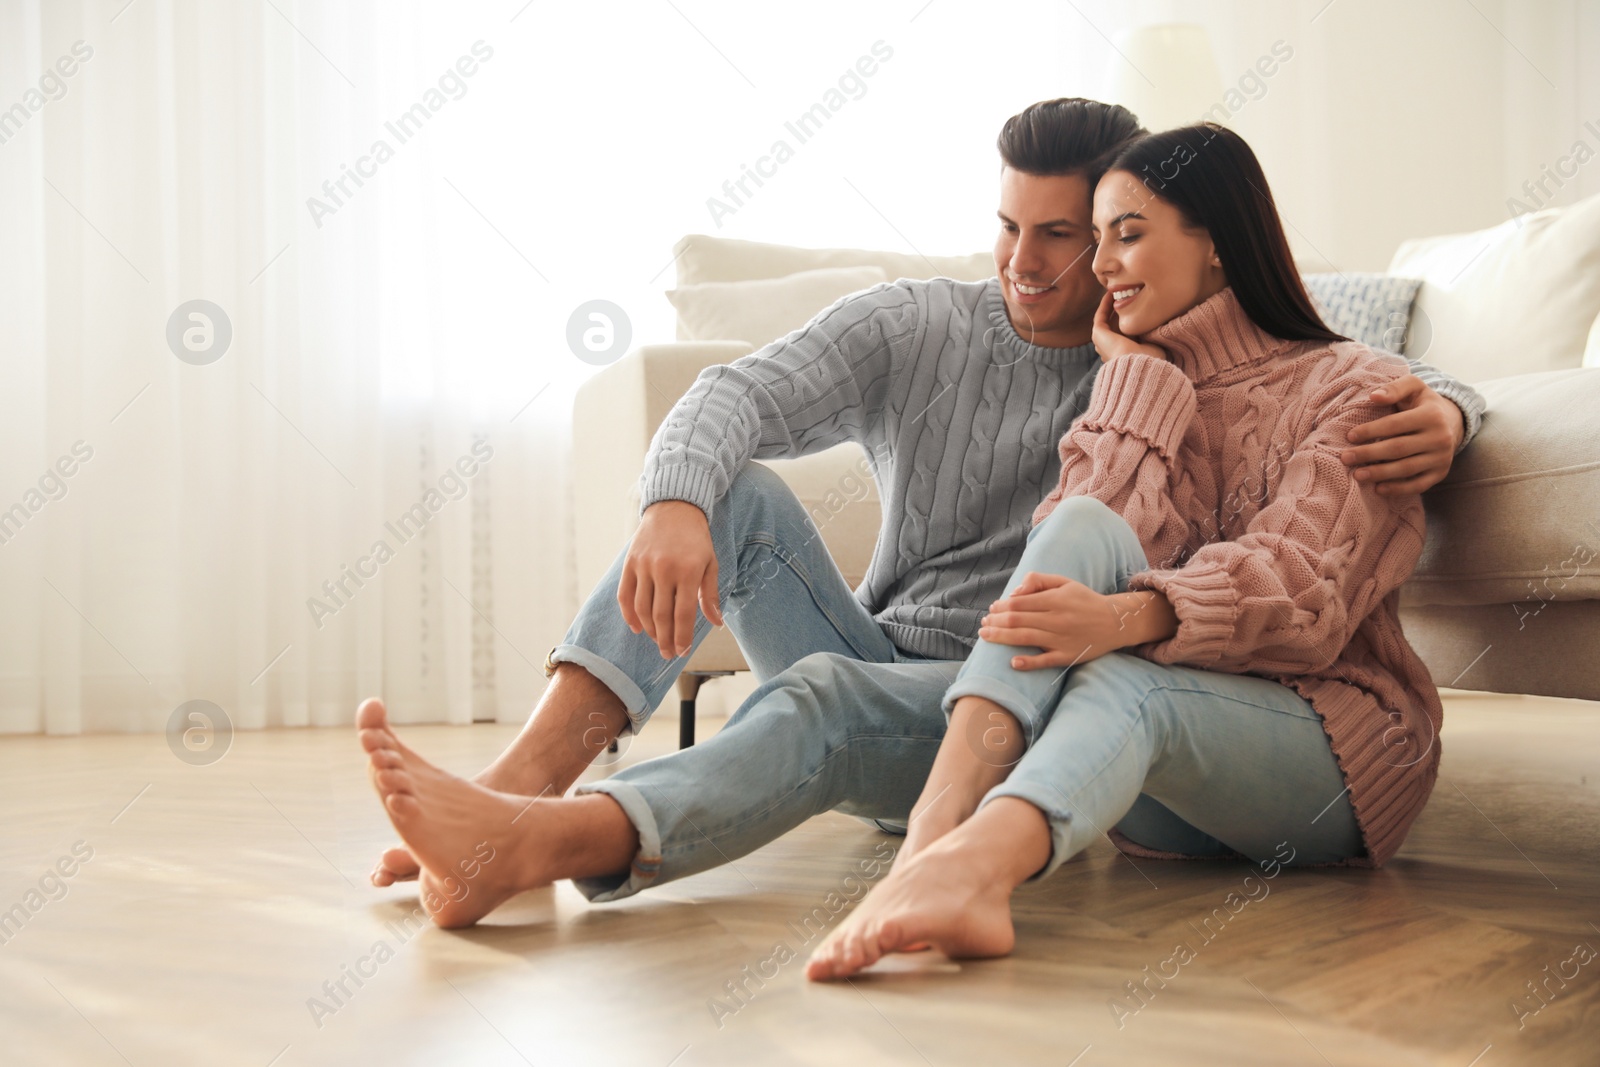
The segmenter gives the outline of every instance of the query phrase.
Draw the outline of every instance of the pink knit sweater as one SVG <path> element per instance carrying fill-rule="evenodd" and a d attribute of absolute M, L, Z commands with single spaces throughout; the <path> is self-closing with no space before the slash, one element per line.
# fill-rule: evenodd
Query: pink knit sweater
<path fill-rule="evenodd" d="M 1392 411 L 1367 400 L 1372 388 L 1408 373 L 1404 362 L 1355 342 L 1295 342 L 1270 336 L 1248 319 L 1230 286 L 1143 338 L 1167 353 L 1166 361 L 1145 355 L 1122 356 L 1101 367 L 1087 410 L 1060 441 L 1061 481 L 1033 513 L 1041 522 L 1065 495 L 1092 495 L 1123 516 L 1138 535 L 1152 567 L 1129 578 L 1129 589 L 1158 589 L 1171 601 L 1180 624 L 1174 637 L 1127 650 L 1155 662 L 1268 677 L 1293 688 L 1319 712 L 1344 778 L 1368 853 L 1338 865 L 1378 867 L 1395 853 L 1432 790 L 1439 762 L 1442 707 L 1428 671 L 1407 642 L 1398 620 L 1398 590 L 1419 559 L 1425 533 L 1421 496 L 1380 496 L 1339 459 L 1349 429 Z M 1120 850 L 1142 856 L 1184 858 L 1140 846 L 1114 833 Z"/>

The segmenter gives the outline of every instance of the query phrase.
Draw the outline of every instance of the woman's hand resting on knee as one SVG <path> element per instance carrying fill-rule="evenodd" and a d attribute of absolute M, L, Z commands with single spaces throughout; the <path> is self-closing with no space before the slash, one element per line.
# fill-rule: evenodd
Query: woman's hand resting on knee
<path fill-rule="evenodd" d="M 1035 647 L 1041 652 L 1015 655 L 1010 664 L 1018 669 L 1070 667 L 1126 647 L 1168 638 L 1177 631 L 1177 617 L 1164 595 L 1152 590 L 1105 595 L 1064 576 L 1028 572 L 1011 594 L 994 602 L 980 624 L 979 637 L 997 644 Z"/>

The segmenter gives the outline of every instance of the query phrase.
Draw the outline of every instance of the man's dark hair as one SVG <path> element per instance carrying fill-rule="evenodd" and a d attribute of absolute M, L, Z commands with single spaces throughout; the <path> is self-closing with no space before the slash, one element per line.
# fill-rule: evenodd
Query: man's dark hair
<path fill-rule="evenodd" d="M 1138 137 L 1148 133 L 1134 114 L 1121 106 L 1082 98 L 1074 97 L 1037 102 L 1006 121 L 996 142 L 1004 166 L 1037 176 L 1083 175 L 1092 191 L 1119 150 Z"/>

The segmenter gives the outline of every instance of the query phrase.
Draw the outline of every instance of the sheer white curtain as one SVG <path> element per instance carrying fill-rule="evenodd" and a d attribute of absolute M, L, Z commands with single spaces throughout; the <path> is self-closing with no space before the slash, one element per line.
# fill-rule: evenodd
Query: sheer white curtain
<path fill-rule="evenodd" d="M 441 217 L 439 137 L 402 142 L 383 125 L 421 101 L 416 123 L 446 121 L 494 65 L 474 57 L 475 26 L 460 18 L 451 41 L 429 39 L 436 27 L 401 5 L 177 4 L 138 0 L 133 5 L 6 4 L 0 17 L 7 122 L 0 124 L 0 224 L 5 313 L 0 453 L 0 730 L 23 731 L 161 730 L 179 704 L 207 699 L 239 727 L 347 723 L 359 696 L 382 692 L 401 720 L 521 719 L 544 680 L 536 666 L 573 609 L 566 516 L 566 418 L 571 382 L 530 344 L 513 360 L 503 314 L 489 325 L 452 322 L 449 299 L 490 275 L 529 295 L 549 284 L 481 218 Z M 386 137 L 396 154 L 380 166 L 369 154 Z"/>

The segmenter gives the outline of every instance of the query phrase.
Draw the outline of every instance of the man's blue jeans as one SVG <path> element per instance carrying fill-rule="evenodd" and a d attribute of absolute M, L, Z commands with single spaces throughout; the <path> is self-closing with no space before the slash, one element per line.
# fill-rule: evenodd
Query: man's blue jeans
<path fill-rule="evenodd" d="M 817 527 L 793 493 L 771 469 L 752 462 L 741 471 L 710 515 L 710 529 L 718 566 L 718 591 L 724 622 L 738 641 L 746 661 L 760 680 L 773 678 L 808 655 L 825 652 L 873 663 L 936 662 L 895 647 L 856 598 L 823 543 Z M 684 655 L 667 661 L 649 635 L 633 633 L 622 618 L 617 599 L 626 550 L 621 552 L 585 602 L 563 640 L 549 655 L 550 662 L 574 662 L 584 667 L 623 700 L 633 732 L 640 730 L 670 689 L 712 627 L 697 606 L 692 646 Z"/>
<path fill-rule="evenodd" d="M 627 874 L 575 882 L 591 900 L 611 900 L 732 861 L 823 812 L 835 810 L 879 821 L 907 821 L 947 729 L 947 710 L 962 692 L 993 698 L 1021 721 L 1032 743 L 1007 780 L 984 799 L 1010 794 L 1034 803 L 1050 820 L 1054 847 L 1046 874 L 1113 825 L 1139 845 L 1200 855 L 1269 858 L 1287 840 L 1300 864 L 1340 859 L 1362 851 L 1360 835 L 1319 716 L 1295 691 L 1268 679 L 1162 666 L 1120 652 L 1064 670 L 1019 671 L 1008 665 L 1015 648 L 980 641 L 966 663 L 918 658 L 894 647 L 855 599 L 792 493 L 767 469 L 748 464 L 710 520 L 726 620 L 762 682 L 717 734 L 688 749 L 642 763 L 575 791 L 611 795 L 640 832 L 640 850 Z M 690 654 L 666 663 L 654 642 L 627 629 L 616 603 L 621 556 L 588 600 L 553 660 L 579 662 L 618 693 L 636 730 L 670 687 Z M 1032 531 L 1007 593 L 1031 570 L 1064 575 L 1104 592 L 1117 592 L 1145 562 L 1137 539 L 1122 518 L 1089 498 L 1069 498 Z M 695 644 L 710 630 L 697 616 Z"/>

